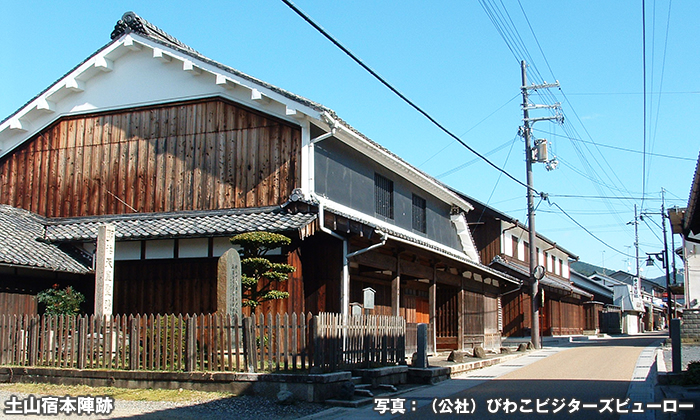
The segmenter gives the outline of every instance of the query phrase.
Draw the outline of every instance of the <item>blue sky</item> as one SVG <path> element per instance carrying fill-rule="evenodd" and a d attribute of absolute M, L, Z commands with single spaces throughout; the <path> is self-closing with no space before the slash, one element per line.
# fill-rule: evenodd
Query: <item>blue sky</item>
<path fill-rule="evenodd" d="M 557 170 L 548 173 L 541 164 L 534 168 L 535 189 L 548 193 L 551 200 L 606 244 L 597 241 L 547 201 L 538 205 L 536 229 L 585 261 L 613 269 L 634 269 L 634 255 L 633 204 L 650 213 L 640 225 L 640 253 L 661 251 L 660 190 L 665 188 L 667 206 L 686 206 L 699 150 L 700 80 L 697 76 L 700 2 L 685 0 L 667 1 L 646 1 L 646 143 L 644 133 L 644 80 L 641 1 L 511 1 L 496 2 L 503 18 L 512 27 L 507 36 L 522 40 L 517 48 L 505 42 L 479 1 L 341 1 L 296 0 L 297 5 L 392 84 L 476 150 L 520 180 L 525 180 L 524 142 L 516 133 L 522 121 L 519 60 L 527 58 L 531 82 L 559 80 L 562 88 L 532 96 L 533 103 L 561 102 L 566 124 L 535 123 L 535 136 L 549 139 L 560 164 Z M 114 25 L 124 12 L 131 10 L 212 59 L 332 108 L 351 125 L 414 165 L 451 186 L 524 222 L 526 218 L 525 189 L 478 159 L 413 110 L 330 43 L 279 0 L 213 1 L 199 4 L 177 1 L 124 1 L 5 2 L 0 17 L 0 39 L 4 48 L 0 60 L 0 80 L 4 80 L 0 104 L 2 120 L 107 42 Z M 658 268 L 644 272 L 652 278 L 662 274 Z M 545 110 L 533 116 L 549 115 Z"/>

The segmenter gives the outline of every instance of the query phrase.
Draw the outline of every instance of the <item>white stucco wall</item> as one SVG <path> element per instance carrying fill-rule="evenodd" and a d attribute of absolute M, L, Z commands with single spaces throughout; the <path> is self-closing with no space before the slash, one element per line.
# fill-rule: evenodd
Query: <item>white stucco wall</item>
<path fill-rule="evenodd" d="M 685 276 L 685 300 L 687 308 L 696 308 L 700 307 L 700 244 L 686 240 L 684 240 L 684 244 Z M 690 238 L 700 240 L 700 235 L 690 235 Z"/>

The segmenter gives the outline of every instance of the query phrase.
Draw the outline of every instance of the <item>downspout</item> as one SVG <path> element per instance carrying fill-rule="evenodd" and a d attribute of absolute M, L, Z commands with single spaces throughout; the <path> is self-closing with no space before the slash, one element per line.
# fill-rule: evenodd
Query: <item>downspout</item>
<path fill-rule="evenodd" d="M 388 238 L 385 233 L 380 232 L 381 242 L 362 249 L 357 250 L 348 254 L 348 242 L 346 238 L 324 226 L 324 205 L 322 200 L 312 192 L 312 196 L 319 204 L 319 226 L 322 232 L 329 234 L 329 235 L 342 241 L 342 256 L 343 266 L 341 278 L 341 314 L 345 322 L 349 314 L 350 277 L 349 270 L 349 258 L 356 256 L 374 249 L 385 245 Z"/>
<path fill-rule="evenodd" d="M 322 200 L 312 192 L 311 195 L 315 200 L 319 202 L 319 226 L 322 232 L 326 233 L 333 237 L 342 241 L 342 259 L 341 290 L 341 313 L 345 325 L 348 316 L 349 308 L 349 272 L 347 238 L 344 237 L 326 227 L 324 223 L 324 205 Z"/>
<path fill-rule="evenodd" d="M 519 283 L 519 286 L 515 289 L 498 295 L 498 297 L 502 297 L 519 291 L 522 289 L 523 283 L 521 280 Z"/>
<path fill-rule="evenodd" d="M 381 242 L 359 250 L 355 251 L 351 253 L 347 254 L 346 258 L 348 259 L 353 257 L 364 253 L 374 249 L 385 245 L 388 239 L 388 235 L 386 233 L 379 231 Z"/>

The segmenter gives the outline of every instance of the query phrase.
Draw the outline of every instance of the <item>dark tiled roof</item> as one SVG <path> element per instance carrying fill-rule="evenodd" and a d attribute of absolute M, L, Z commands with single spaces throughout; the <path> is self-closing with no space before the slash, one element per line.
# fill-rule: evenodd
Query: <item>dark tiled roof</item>
<path fill-rule="evenodd" d="M 687 207 L 684 225 L 684 232 L 687 236 L 691 231 L 695 234 L 700 233 L 700 210 L 698 207 L 698 203 L 700 200 L 700 156 L 697 162 L 693 180 L 691 185 L 691 189 Z"/>
<path fill-rule="evenodd" d="M 546 275 L 540 280 L 540 284 L 556 289 L 578 294 L 587 297 L 592 297 L 592 294 L 571 284 L 570 282 L 564 280 L 560 280 Z M 527 268 L 506 260 L 500 256 L 496 256 L 492 262 L 492 264 L 497 264 L 505 267 L 523 276 L 524 280 L 528 278 Z"/>
<path fill-rule="evenodd" d="M 219 236 L 224 236 L 253 231 L 281 232 L 298 230 L 315 220 L 317 216 L 315 213 L 303 213 L 291 214 L 278 207 L 265 208 L 165 213 L 151 213 L 59 219 L 50 220 L 46 226 L 46 239 L 52 242 L 70 242 L 91 241 L 96 239 L 99 224 L 110 223 L 115 226 L 117 240 L 135 240 Z"/>
<path fill-rule="evenodd" d="M 354 216 L 345 212 L 332 208 L 326 208 L 326 211 L 340 216 L 372 227 L 378 232 L 382 232 L 386 234 L 391 238 L 395 240 L 399 240 L 416 245 L 443 255 L 467 265 L 473 268 L 480 270 L 482 275 L 493 277 L 497 279 L 506 281 L 517 284 L 521 284 L 519 280 L 507 274 L 477 262 L 471 260 L 463 253 L 451 250 L 447 247 L 439 247 L 429 241 L 423 239 L 416 235 L 408 235 L 396 229 L 392 229 L 387 226 L 380 226 L 366 219 Z"/>
<path fill-rule="evenodd" d="M 19 209 L 6 205 L 0 205 L 0 264 L 43 269 L 47 270 L 83 274 L 91 272 L 90 268 L 68 247 L 43 242 L 36 240 L 43 237 L 45 219 L 25 210 Z"/>

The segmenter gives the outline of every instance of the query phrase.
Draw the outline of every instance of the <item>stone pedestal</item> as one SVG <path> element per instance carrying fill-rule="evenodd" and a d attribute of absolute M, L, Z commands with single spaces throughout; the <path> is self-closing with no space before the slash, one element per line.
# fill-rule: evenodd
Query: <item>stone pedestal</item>
<path fill-rule="evenodd" d="M 700 309 L 684 309 L 681 328 L 681 341 L 685 343 L 700 343 Z"/>

